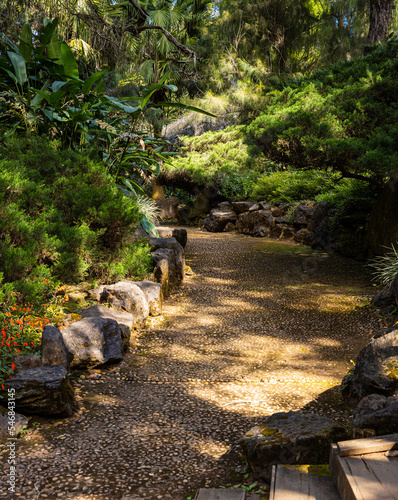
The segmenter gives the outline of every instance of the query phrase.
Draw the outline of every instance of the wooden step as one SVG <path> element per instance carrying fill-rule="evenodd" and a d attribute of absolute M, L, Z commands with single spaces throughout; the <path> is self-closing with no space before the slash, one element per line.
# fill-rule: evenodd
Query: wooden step
<path fill-rule="evenodd" d="M 341 500 L 332 478 L 308 472 L 301 465 L 300 468 L 292 466 L 278 465 L 273 467 L 273 471 L 271 483 L 270 500 Z"/>
<path fill-rule="evenodd" d="M 355 441 L 353 445 L 346 442 L 336 444 L 332 444 L 330 458 L 330 469 L 342 500 L 398 500 L 398 457 L 390 456 L 390 450 L 396 447 L 389 437 L 383 435 L 383 439 L 369 438 Z M 387 450 L 376 453 L 366 453 L 356 454 L 359 451 L 373 450 L 383 442 Z M 341 450 L 344 456 L 339 455 Z"/>
<path fill-rule="evenodd" d="M 368 438 L 356 439 L 339 442 L 337 444 L 338 449 L 341 457 L 388 451 L 393 450 L 398 448 L 398 434 L 389 434 L 391 435 L 386 435 Z"/>
<path fill-rule="evenodd" d="M 195 496 L 195 500 L 260 500 L 260 496 L 255 494 L 247 494 L 244 489 L 240 488 L 241 489 L 200 489 Z"/>

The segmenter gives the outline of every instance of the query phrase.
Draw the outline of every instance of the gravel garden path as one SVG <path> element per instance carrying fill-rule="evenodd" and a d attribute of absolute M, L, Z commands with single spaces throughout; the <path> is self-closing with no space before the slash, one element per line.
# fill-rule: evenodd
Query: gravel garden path
<path fill-rule="evenodd" d="M 187 262 L 194 272 L 179 293 L 170 298 L 165 305 L 163 319 L 154 319 L 148 330 L 140 333 L 136 349 L 128 354 L 121 365 L 91 372 L 75 382 L 81 407 L 75 418 L 50 422 L 34 417 L 37 429 L 29 432 L 18 443 L 17 498 L 74 499 L 185 500 L 200 487 L 236 484 L 242 481 L 243 465 L 233 447 L 240 437 L 265 416 L 276 412 L 300 409 L 329 416 L 347 424 L 351 412 L 341 401 L 337 387 L 368 338 L 379 328 L 379 317 L 368 304 L 373 291 L 369 273 L 356 261 L 321 253 L 311 253 L 310 249 L 288 243 L 271 242 L 235 234 L 212 234 L 190 229 L 187 248 Z M 6 497 L 6 455 L 3 450 L 0 463 L 0 497 Z"/>

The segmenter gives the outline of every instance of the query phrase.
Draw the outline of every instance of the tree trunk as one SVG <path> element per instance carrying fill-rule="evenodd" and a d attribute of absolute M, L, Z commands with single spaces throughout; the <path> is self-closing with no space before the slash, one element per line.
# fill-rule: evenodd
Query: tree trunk
<path fill-rule="evenodd" d="M 373 44 L 377 42 L 386 40 L 389 30 L 392 14 L 392 9 L 394 0 L 370 0 L 370 23 L 368 36 L 367 41 L 368 44 Z"/>

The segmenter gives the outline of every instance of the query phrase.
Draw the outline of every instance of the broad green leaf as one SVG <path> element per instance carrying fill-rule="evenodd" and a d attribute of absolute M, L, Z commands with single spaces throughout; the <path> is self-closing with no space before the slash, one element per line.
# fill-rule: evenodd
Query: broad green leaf
<path fill-rule="evenodd" d="M 170 71 L 167 71 L 161 79 L 159 83 L 162 84 L 164 84 L 168 77 L 170 73 Z"/>
<path fill-rule="evenodd" d="M 42 110 L 45 115 L 52 121 L 55 120 L 63 122 L 68 121 L 68 118 L 64 117 L 63 117 L 56 112 L 45 108 L 45 109 Z"/>
<path fill-rule="evenodd" d="M 56 32 L 54 32 L 48 44 L 47 45 L 47 49 L 48 57 L 52 59 L 57 63 L 61 65 L 63 64 L 63 59 L 61 51 L 61 43 Z"/>
<path fill-rule="evenodd" d="M 103 94 L 104 90 L 104 83 L 102 78 L 96 88 L 97 95 L 98 94 Z"/>
<path fill-rule="evenodd" d="M 158 237 L 159 235 L 157 230 L 153 223 L 149 221 L 146 215 L 143 215 L 143 216 L 140 222 L 142 224 L 141 225 L 146 233 L 149 234 L 152 232 L 155 237 Z"/>
<path fill-rule="evenodd" d="M 91 89 L 92 85 L 105 74 L 108 70 L 104 70 L 97 72 L 92 75 L 87 79 L 85 80 L 83 85 L 82 87 L 82 91 L 84 95 L 87 95 Z"/>
<path fill-rule="evenodd" d="M 52 21 L 45 17 L 43 21 L 44 33 L 41 34 L 39 39 L 42 45 L 38 50 L 38 54 L 42 54 L 47 47 L 51 40 L 56 30 L 56 28 L 58 24 L 58 18 L 57 18 Z"/>
<path fill-rule="evenodd" d="M 141 111 L 141 107 L 133 108 L 131 106 L 127 106 L 125 105 L 116 98 L 112 96 L 104 95 L 104 97 L 112 106 L 116 108 L 124 111 L 129 114 L 133 114 Z"/>
<path fill-rule="evenodd" d="M 66 42 L 62 41 L 61 45 L 62 61 L 64 67 L 64 71 L 67 77 L 77 79 L 79 79 L 79 73 L 77 64 L 76 60 L 72 51 Z"/>
<path fill-rule="evenodd" d="M 16 81 L 21 85 L 27 81 L 27 77 L 26 64 L 24 57 L 18 53 L 17 53 L 9 51 L 7 53 L 9 57 L 14 68 L 15 73 Z"/>
<path fill-rule="evenodd" d="M 57 92 L 57 91 L 68 83 L 69 82 L 59 81 L 54 81 L 51 88 L 53 92 Z"/>
<path fill-rule="evenodd" d="M 18 83 L 17 79 L 14 73 L 13 73 L 9 70 L 5 68 L 4 67 L 4 71 L 12 78 L 15 83 Z"/>
<path fill-rule="evenodd" d="M 32 41 L 32 31 L 31 27 L 29 23 L 25 23 L 23 27 L 21 32 L 19 48 L 19 52 L 23 57 L 26 62 L 31 61 L 33 48 Z"/>
<path fill-rule="evenodd" d="M 145 97 L 141 103 L 141 107 L 144 108 L 144 107 L 147 103 L 152 95 L 153 95 L 155 91 L 161 88 L 167 88 L 172 91 L 177 91 L 178 89 L 176 86 L 172 85 L 156 84 L 152 84 L 146 89 L 148 93 L 147 93 Z"/>
<path fill-rule="evenodd" d="M 38 108 L 43 98 L 38 92 L 32 101 L 31 106 L 34 110 Z M 41 92 L 46 93 L 44 92 L 47 87 L 49 83 L 49 80 L 47 80 L 44 84 L 41 89 Z"/>

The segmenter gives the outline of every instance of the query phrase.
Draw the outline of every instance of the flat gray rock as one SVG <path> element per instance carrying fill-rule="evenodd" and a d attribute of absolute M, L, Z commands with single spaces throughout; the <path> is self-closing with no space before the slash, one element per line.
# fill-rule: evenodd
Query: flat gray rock
<path fill-rule="evenodd" d="M 240 441 L 240 445 L 249 464 L 256 475 L 270 481 L 272 470 L 272 465 L 281 464 L 327 464 L 331 443 L 345 439 L 347 435 L 346 430 L 335 422 L 327 418 L 314 414 L 307 414 L 292 411 L 287 413 L 277 413 L 265 419 L 262 425 L 253 427 Z"/>

